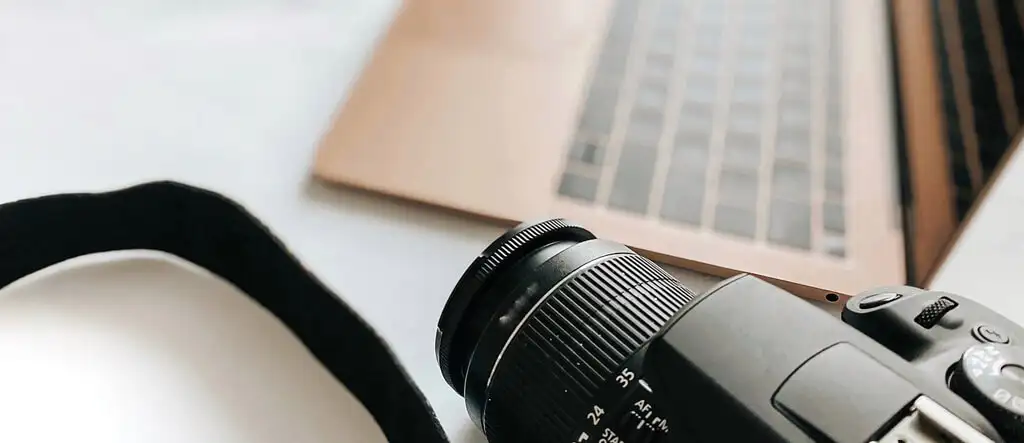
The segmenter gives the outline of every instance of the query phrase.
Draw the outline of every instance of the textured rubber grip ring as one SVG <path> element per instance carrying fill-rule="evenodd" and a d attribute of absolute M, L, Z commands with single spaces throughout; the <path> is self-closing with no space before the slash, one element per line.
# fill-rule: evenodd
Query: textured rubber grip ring
<path fill-rule="evenodd" d="M 512 337 L 497 364 L 489 385 L 484 413 L 484 431 L 491 442 L 571 442 L 570 435 L 593 408 L 592 403 L 607 383 L 614 382 L 614 373 L 667 323 L 683 306 L 694 298 L 694 294 L 649 260 L 634 254 L 622 254 L 606 259 L 583 271 L 547 297 L 524 321 L 516 335 Z M 528 417 L 531 423 L 521 422 Z"/>
<path fill-rule="evenodd" d="M 464 369 L 469 357 L 469 350 L 460 348 L 459 344 L 471 341 L 472 337 L 460 337 L 459 327 L 465 317 L 481 315 L 490 317 L 497 306 L 499 300 L 489 300 L 479 297 L 491 280 L 505 268 L 515 263 L 538 248 L 556 241 L 584 241 L 594 239 L 594 235 L 581 226 L 563 219 L 554 219 L 539 223 L 524 223 L 510 230 L 504 235 L 493 242 L 480 254 L 463 275 L 450 296 L 439 321 L 435 342 L 435 349 L 442 374 L 446 382 L 459 394 L 463 395 L 465 378 Z"/>

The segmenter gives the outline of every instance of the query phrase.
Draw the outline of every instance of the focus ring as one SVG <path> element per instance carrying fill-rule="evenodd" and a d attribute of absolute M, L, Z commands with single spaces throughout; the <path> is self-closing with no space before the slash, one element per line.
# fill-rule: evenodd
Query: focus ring
<path fill-rule="evenodd" d="M 524 322 L 504 351 L 491 378 L 484 413 L 484 431 L 492 441 L 509 442 L 527 441 L 542 442 L 570 442 L 570 434 L 593 408 L 592 400 L 626 360 L 661 329 L 694 295 L 652 262 L 635 254 L 614 255 L 581 272 L 544 300 Z M 529 423 L 517 422 L 523 410 L 529 410 L 538 421 Z"/>
<path fill-rule="evenodd" d="M 442 374 L 447 383 L 461 395 L 464 393 L 464 375 L 466 361 L 469 357 L 468 342 L 457 343 L 460 336 L 464 339 L 473 335 L 457 331 L 467 317 L 490 314 L 497 300 L 481 299 L 479 295 L 495 274 L 533 252 L 540 246 L 551 242 L 568 240 L 583 241 L 594 239 L 594 235 L 579 225 L 563 219 L 553 219 L 534 224 L 524 223 L 511 230 L 495 241 L 472 263 L 458 283 L 442 313 L 435 341 L 436 353 Z"/>

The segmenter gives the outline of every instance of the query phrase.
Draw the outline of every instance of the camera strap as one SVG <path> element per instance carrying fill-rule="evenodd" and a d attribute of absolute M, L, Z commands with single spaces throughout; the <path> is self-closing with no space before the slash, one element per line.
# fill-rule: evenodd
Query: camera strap
<path fill-rule="evenodd" d="M 259 221 L 238 204 L 218 194 L 173 182 L 156 182 L 105 193 L 62 194 L 28 199 L 0 205 L 0 288 L 34 272 L 79 256 L 110 251 L 140 249 L 166 252 L 193 263 L 229 281 L 280 320 L 299 339 L 319 362 L 367 408 L 390 442 L 448 442 L 431 408 L 384 341 L 349 307 L 305 269 Z"/>

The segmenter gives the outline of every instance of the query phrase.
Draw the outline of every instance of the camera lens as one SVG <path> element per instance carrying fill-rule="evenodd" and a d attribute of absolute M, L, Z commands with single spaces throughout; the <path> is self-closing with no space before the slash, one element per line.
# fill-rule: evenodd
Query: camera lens
<path fill-rule="evenodd" d="M 643 382 L 638 357 L 646 345 L 681 308 L 693 299 L 695 294 L 653 263 L 617 243 L 600 240 L 584 228 L 561 219 L 515 227 L 491 244 L 470 266 L 455 287 L 440 317 L 436 340 L 437 357 L 444 379 L 465 399 L 471 416 L 492 442 L 538 442 L 655 441 L 668 432 L 667 422 L 656 414 L 649 400 L 650 388 Z"/>

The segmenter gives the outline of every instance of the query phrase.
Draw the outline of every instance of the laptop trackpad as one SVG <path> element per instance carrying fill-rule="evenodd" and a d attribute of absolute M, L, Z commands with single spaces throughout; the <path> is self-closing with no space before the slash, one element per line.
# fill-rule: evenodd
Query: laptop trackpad
<path fill-rule="evenodd" d="M 340 441 L 357 442 L 383 442 L 387 441 L 369 413 L 342 384 L 338 383 L 279 321 L 227 282 L 173 256 L 147 251 L 128 251 L 82 257 L 38 272 L 0 290 L 0 418 L 0 441 L 47 442 L 88 441 L 119 442 L 165 442 L 202 441 L 259 443 Z"/>

